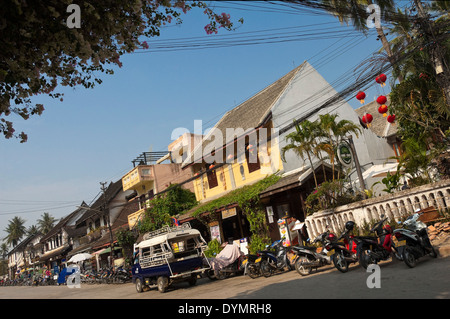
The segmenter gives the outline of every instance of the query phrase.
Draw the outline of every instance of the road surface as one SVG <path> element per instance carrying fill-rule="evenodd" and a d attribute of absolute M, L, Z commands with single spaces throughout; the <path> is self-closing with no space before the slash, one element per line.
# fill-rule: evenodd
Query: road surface
<path fill-rule="evenodd" d="M 0 299 L 153 299 L 175 299 L 180 300 L 199 299 L 317 299 L 341 298 L 346 299 L 358 298 L 409 299 L 450 299 L 450 257 L 440 258 L 435 259 L 427 256 L 420 259 L 416 267 L 411 269 L 397 260 L 380 264 L 379 281 L 372 280 L 375 273 L 367 272 L 357 264 L 350 267 L 348 273 L 342 273 L 331 267 L 325 267 L 307 277 L 302 277 L 295 271 L 279 273 L 269 278 L 261 277 L 253 280 L 247 276 L 238 276 L 219 281 L 211 281 L 207 278 L 199 279 L 196 286 L 191 287 L 185 282 L 178 283 L 170 290 L 163 294 L 154 289 L 138 294 L 133 284 L 90 285 L 82 284 L 80 288 L 69 288 L 65 286 L 21 287 L 0 287 Z M 380 288 L 368 288 L 367 281 L 371 286 L 379 282 Z"/>

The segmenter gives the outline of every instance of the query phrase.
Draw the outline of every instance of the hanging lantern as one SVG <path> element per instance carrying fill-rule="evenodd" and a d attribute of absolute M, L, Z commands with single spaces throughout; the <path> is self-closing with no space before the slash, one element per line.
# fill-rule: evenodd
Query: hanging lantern
<path fill-rule="evenodd" d="M 381 74 L 378 76 L 380 83 L 381 86 L 385 86 L 386 85 L 385 83 L 387 79 L 387 76 L 385 74 Z"/>
<path fill-rule="evenodd" d="M 382 83 L 379 76 L 377 76 L 375 80 L 378 84 L 381 84 Z"/>
<path fill-rule="evenodd" d="M 362 103 L 360 104 L 364 104 L 364 99 L 366 96 L 367 95 L 363 92 L 361 91 L 356 95 L 356 99 L 357 99 Z"/>
<path fill-rule="evenodd" d="M 371 121 L 372 123 L 373 117 L 370 113 L 369 113 L 368 113 L 364 115 L 363 114 L 362 121 L 365 125 L 366 123 L 369 128 L 370 126 Z"/>
<path fill-rule="evenodd" d="M 382 105 L 386 103 L 387 101 L 387 100 L 386 96 L 382 95 L 378 97 L 376 101 L 377 101 L 378 104 Z"/>
<path fill-rule="evenodd" d="M 215 165 L 213 164 L 212 163 L 209 167 L 209 169 L 213 169 Z"/>
<path fill-rule="evenodd" d="M 395 121 L 395 114 L 387 116 L 387 121 L 390 123 L 394 123 Z"/>
<path fill-rule="evenodd" d="M 228 162 L 229 161 L 234 159 L 234 158 L 233 154 L 229 154 L 227 157 Z"/>
<path fill-rule="evenodd" d="M 383 105 L 381 105 L 378 109 L 378 111 L 381 115 L 382 113 L 384 118 L 385 117 L 387 116 L 388 108 L 384 103 Z"/>

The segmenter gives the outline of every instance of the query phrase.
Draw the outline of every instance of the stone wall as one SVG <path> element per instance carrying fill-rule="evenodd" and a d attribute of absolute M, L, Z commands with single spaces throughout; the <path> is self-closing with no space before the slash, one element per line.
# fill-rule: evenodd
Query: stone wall
<path fill-rule="evenodd" d="M 335 234 L 339 234 L 343 231 L 345 223 L 350 220 L 354 221 L 357 225 L 361 225 L 372 220 L 379 220 L 381 215 L 387 216 L 391 222 L 393 220 L 397 221 L 403 216 L 411 214 L 417 209 L 422 209 L 433 206 L 441 212 L 450 209 L 450 180 L 447 179 L 442 181 L 396 192 L 392 194 L 371 198 L 332 209 L 320 211 L 306 217 L 305 221 L 310 239 L 312 239 L 324 232 L 327 225 L 330 225 L 331 229 Z"/>

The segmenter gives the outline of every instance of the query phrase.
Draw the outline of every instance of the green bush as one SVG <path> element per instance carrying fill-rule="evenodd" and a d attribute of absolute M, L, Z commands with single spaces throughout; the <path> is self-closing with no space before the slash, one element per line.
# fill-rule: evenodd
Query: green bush
<path fill-rule="evenodd" d="M 204 252 L 206 257 L 210 258 L 215 256 L 216 255 L 222 250 L 220 246 L 222 246 L 221 245 L 217 239 L 214 239 L 208 243 L 208 250 L 207 248 Z"/>

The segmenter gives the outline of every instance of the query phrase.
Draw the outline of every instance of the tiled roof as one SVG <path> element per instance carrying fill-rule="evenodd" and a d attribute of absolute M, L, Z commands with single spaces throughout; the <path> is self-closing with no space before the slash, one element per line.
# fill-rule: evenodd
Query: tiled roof
<path fill-rule="evenodd" d="M 270 114 L 272 107 L 286 88 L 295 75 L 306 63 L 303 63 L 247 100 L 225 114 L 217 123 L 214 128 L 220 130 L 223 136 L 223 145 L 231 141 L 226 141 L 226 129 L 231 128 L 254 129 L 261 125 Z M 203 140 L 202 149 L 205 149 L 210 142 L 206 140 L 208 134 Z M 191 158 L 190 163 L 184 163 L 183 166 L 190 164 L 196 159 Z M 218 145 L 217 140 L 213 139 L 214 144 Z"/>

